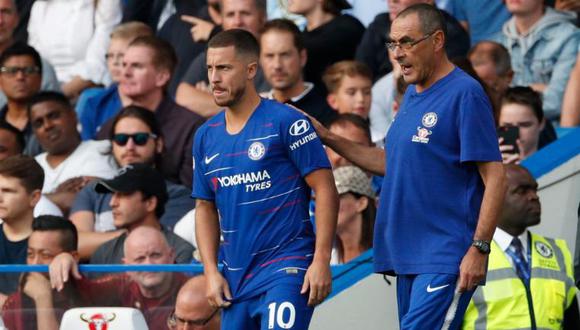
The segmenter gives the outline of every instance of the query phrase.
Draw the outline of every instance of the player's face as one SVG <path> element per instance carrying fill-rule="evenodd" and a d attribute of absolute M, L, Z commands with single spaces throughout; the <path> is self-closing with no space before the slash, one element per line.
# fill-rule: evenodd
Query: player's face
<path fill-rule="evenodd" d="M 4 62 L 3 68 L 12 69 L 22 69 L 14 73 L 5 72 L 0 74 L 0 86 L 8 99 L 20 102 L 26 102 L 28 99 L 39 91 L 41 86 L 41 76 L 40 69 L 36 64 L 33 58 L 27 55 L 21 55 L 17 56 L 13 56 Z M 22 70 L 36 70 L 36 71 L 26 73 Z"/>
<path fill-rule="evenodd" d="M 107 66 L 113 82 L 118 82 L 121 80 L 123 65 L 123 60 L 124 54 L 127 49 L 129 45 L 129 40 L 124 39 L 120 38 L 114 38 L 110 40 L 108 51 L 106 55 L 107 62 Z"/>
<path fill-rule="evenodd" d="M 433 74 L 435 70 L 434 51 L 434 46 L 433 39 L 436 34 L 441 33 L 440 31 L 417 43 L 409 49 L 405 50 L 400 47 L 396 47 L 392 54 L 394 58 L 401 67 L 401 72 L 405 81 L 409 84 L 416 84 L 420 88 L 429 86 L 434 78 Z M 427 36 L 421 29 L 421 25 L 417 14 L 411 14 L 404 17 L 396 19 L 392 24 L 390 38 L 393 42 L 397 42 L 401 43 L 418 41 Z"/>
<path fill-rule="evenodd" d="M 160 139 L 149 138 L 144 145 L 137 145 L 133 138 L 129 138 L 124 146 L 112 141 L 112 149 L 114 157 L 117 163 L 122 167 L 132 163 L 138 163 L 153 164 L 156 152 L 161 152 L 162 144 Z M 131 135 L 139 133 L 145 133 L 150 134 L 152 133 L 149 127 L 142 120 L 132 117 L 125 117 L 116 123 L 114 130 L 114 134 L 124 134 Z"/>
<path fill-rule="evenodd" d="M 502 105 L 500 113 L 499 122 L 499 126 L 515 126 L 519 127 L 519 139 L 523 149 L 520 152 L 523 159 L 536 151 L 537 152 L 540 133 L 544 126 L 544 122 L 539 122 L 533 111 L 529 106 L 515 103 L 510 103 Z"/>
<path fill-rule="evenodd" d="M 505 1 L 507 9 L 513 14 L 516 15 L 524 15 L 532 13 L 541 10 L 543 7 L 543 0 L 507 0 Z"/>
<path fill-rule="evenodd" d="M 17 25 L 19 20 L 16 7 L 14 5 L 14 0 L 0 0 L 0 44 L 8 42 L 12 37 L 14 30 Z"/>
<path fill-rule="evenodd" d="M 27 257 L 27 265 L 48 265 L 54 258 L 56 256 L 65 251 L 62 247 L 62 233 L 58 231 L 34 231 L 30 236 L 28 240 Z"/>
<path fill-rule="evenodd" d="M 38 190 L 29 193 L 22 184 L 19 178 L 17 178 L 0 175 L 0 219 L 2 219 L 8 223 L 19 220 L 34 208 L 38 200 L 40 192 Z"/>
<path fill-rule="evenodd" d="M 500 224 L 503 227 L 512 227 L 522 229 L 540 223 L 541 210 L 541 206 L 537 192 L 538 184 L 528 171 L 521 169 L 515 170 L 509 169 L 506 176 L 507 182 L 507 188 Z"/>
<path fill-rule="evenodd" d="M 301 54 L 294 45 L 292 34 L 281 31 L 271 30 L 261 36 L 261 49 L 260 62 L 267 81 L 274 89 L 281 90 L 286 90 L 290 89 L 300 82 L 302 74 L 302 69 L 306 62 L 306 54 L 304 50 Z"/>
<path fill-rule="evenodd" d="M 371 104 L 371 94 L 372 82 L 364 76 L 351 76 L 345 75 L 342 79 L 338 88 L 335 93 L 329 94 L 329 104 L 340 113 L 352 113 L 360 116 L 366 119 L 369 113 Z"/>
<path fill-rule="evenodd" d="M 222 25 L 225 30 L 233 29 L 237 28 L 247 30 L 255 36 L 259 36 L 260 29 L 262 28 L 265 21 L 265 15 L 257 8 L 256 1 L 258 0 L 222 0 Z"/>
<path fill-rule="evenodd" d="M 207 62 L 208 78 L 214 99 L 215 103 L 219 106 L 226 107 L 230 107 L 236 105 L 245 92 L 246 84 L 252 83 L 251 79 L 252 77 L 249 66 L 252 65 L 241 59 L 241 56 L 236 56 L 234 46 L 215 48 L 209 48 L 207 52 Z M 253 63 L 254 69 L 257 63 Z"/>
<path fill-rule="evenodd" d="M 110 203 L 112 209 L 114 224 L 117 228 L 131 228 L 138 225 L 142 221 L 143 221 L 148 213 L 148 207 L 150 210 L 149 202 L 150 204 L 152 198 L 146 200 L 141 192 L 137 191 L 132 193 L 118 193 L 120 192 L 113 193 Z"/>
<path fill-rule="evenodd" d="M 15 134 L 10 131 L 4 129 L 0 129 L 0 161 L 12 156 L 19 154 L 19 149 L 17 141 Z"/>
<path fill-rule="evenodd" d="M 133 240 L 131 244 L 127 244 L 126 250 L 126 254 L 123 261 L 127 264 L 145 265 L 150 264 L 173 264 L 175 260 L 173 250 L 162 240 L 156 236 L 148 240 L 137 241 Z M 171 273 L 157 272 L 129 272 L 131 278 L 137 282 L 141 288 L 150 290 L 154 289 L 164 284 L 171 280 Z"/>
<path fill-rule="evenodd" d="M 356 126 L 350 123 L 346 123 L 339 125 L 335 124 L 330 127 L 331 132 L 338 135 L 362 145 L 369 146 L 370 142 L 364 131 Z M 352 165 L 352 164 L 333 150 L 328 147 L 326 149 L 327 155 L 331 164 L 332 168 L 337 168 L 343 166 Z"/>
<path fill-rule="evenodd" d="M 119 89 L 122 94 L 132 98 L 144 97 L 164 87 L 171 75 L 166 70 L 158 68 L 153 64 L 154 51 L 148 47 L 142 46 L 133 46 L 128 48 L 123 57 L 123 68 L 119 86 Z"/>

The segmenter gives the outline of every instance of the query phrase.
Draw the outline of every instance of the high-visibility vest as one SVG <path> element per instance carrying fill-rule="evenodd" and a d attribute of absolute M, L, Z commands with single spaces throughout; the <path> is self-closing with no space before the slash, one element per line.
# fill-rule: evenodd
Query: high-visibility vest
<path fill-rule="evenodd" d="M 464 318 L 463 329 L 530 329 L 532 324 L 526 287 L 510 263 L 509 258 L 494 240 L 489 258 L 487 278 L 485 286 L 478 287 L 469 304 Z M 562 329 L 564 312 L 572 303 L 576 293 L 573 276 L 573 266 L 571 254 L 564 240 L 555 240 L 530 233 L 531 237 L 531 243 L 528 247 L 531 251 L 531 268 L 530 291 L 536 329 Z"/>

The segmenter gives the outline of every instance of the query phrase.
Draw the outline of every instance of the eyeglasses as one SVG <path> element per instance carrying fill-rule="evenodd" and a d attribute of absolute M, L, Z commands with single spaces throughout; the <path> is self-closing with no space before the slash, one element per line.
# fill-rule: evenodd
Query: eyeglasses
<path fill-rule="evenodd" d="M 143 146 L 148 142 L 149 138 L 156 139 L 157 135 L 150 133 L 142 132 L 138 132 L 140 133 L 128 134 L 123 133 L 115 134 L 114 133 L 112 141 L 116 144 L 120 146 L 125 146 L 128 142 L 131 138 L 135 144 L 139 146 Z"/>
<path fill-rule="evenodd" d="M 428 34 L 417 40 L 408 40 L 401 42 L 388 42 L 385 44 L 388 50 L 394 52 L 398 46 L 401 50 L 406 51 L 411 49 L 416 45 L 432 36 L 436 31 L 435 31 Z"/>
<path fill-rule="evenodd" d="M 210 316 L 204 319 L 190 320 L 180 318 L 175 315 L 175 310 L 171 313 L 167 320 L 167 324 L 169 328 L 174 328 L 179 325 L 198 326 L 205 326 L 215 316 L 220 309 L 218 308 L 213 311 Z"/>
<path fill-rule="evenodd" d="M 40 72 L 40 68 L 36 66 L 22 67 L 7 67 L 3 66 L 5 67 L 0 67 L 0 73 L 10 76 L 14 76 L 19 72 L 23 73 L 25 76 L 29 76 L 34 74 L 38 74 Z"/>

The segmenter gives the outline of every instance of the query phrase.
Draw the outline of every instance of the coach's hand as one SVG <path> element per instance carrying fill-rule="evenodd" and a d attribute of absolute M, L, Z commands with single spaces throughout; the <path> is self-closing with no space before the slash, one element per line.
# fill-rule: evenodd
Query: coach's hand
<path fill-rule="evenodd" d="M 468 291 L 473 289 L 484 279 L 486 271 L 486 267 L 487 255 L 480 252 L 474 247 L 470 247 L 466 254 L 463 258 L 460 266 L 459 291 L 460 292 Z"/>
<path fill-rule="evenodd" d="M 230 290 L 229 286 L 226 280 L 219 272 L 216 272 L 212 274 L 206 274 L 207 280 L 207 285 L 206 296 L 210 305 L 217 308 L 228 307 L 231 305 L 232 296 Z"/>
<path fill-rule="evenodd" d="M 332 281 L 329 263 L 313 261 L 313 262 L 308 269 L 305 275 L 304 282 L 301 290 L 301 294 L 309 293 L 308 306 L 314 306 L 320 304 L 330 294 Z"/>

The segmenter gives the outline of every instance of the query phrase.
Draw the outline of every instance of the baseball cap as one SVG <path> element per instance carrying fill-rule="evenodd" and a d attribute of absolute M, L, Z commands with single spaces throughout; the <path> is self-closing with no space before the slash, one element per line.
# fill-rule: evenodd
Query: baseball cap
<path fill-rule="evenodd" d="M 339 194 L 343 194 L 349 192 L 351 192 L 369 197 L 374 199 L 375 194 L 371 187 L 371 179 L 359 167 L 353 166 L 343 166 L 335 169 L 333 172 L 336 187 Z"/>
<path fill-rule="evenodd" d="M 330 0 L 330 2 L 332 2 L 341 10 L 347 9 L 351 9 L 352 7 L 348 1 L 346 0 Z"/>
<path fill-rule="evenodd" d="M 138 163 L 127 165 L 119 170 L 118 175 L 112 179 L 108 180 L 100 180 L 95 187 L 95 191 L 99 193 L 108 193 L 112 192 L 129 193 L 140 191 L 147 195 L 156 196 L 159 202 L 163 204 L 168 200 L 167 190 L 165 180 L 161 173 L 149 165 Z"/>

